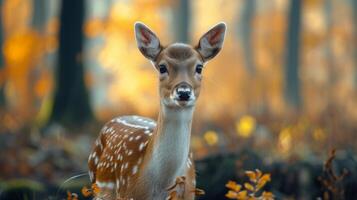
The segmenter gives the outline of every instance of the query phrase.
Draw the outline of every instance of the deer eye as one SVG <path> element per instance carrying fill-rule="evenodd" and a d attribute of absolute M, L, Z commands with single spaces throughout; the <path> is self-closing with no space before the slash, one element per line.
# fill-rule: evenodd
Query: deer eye
<path fill-rule="evenodd" d="M 201 74 L 202 73 L 203 65 L 199 64 L 196 66 L 196 73 Z"/>
<path fill-rule="evenodd" d="M 167 67 L 163 64 L 162 64 L 160 65 L 159 66 L 159 70 L 160 74 L 168 73 Z"/>

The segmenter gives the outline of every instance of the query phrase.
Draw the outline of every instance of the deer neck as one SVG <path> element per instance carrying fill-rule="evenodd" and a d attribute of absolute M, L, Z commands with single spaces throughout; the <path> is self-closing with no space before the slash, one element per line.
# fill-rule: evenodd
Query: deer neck
<path fill-rule="evenodd" d="M 152 154 L 152 158 L 149 164 L 149 170 L 152 177 L 158 177 L 157 181 L 164 185 L 169 184 L 176 176 L 183 175 L 189 152 L 192 120 L 194 107 L 176 109 L 178 108 L 170 108 L 161 103 L 159 117 L 158 117 L 156 133 L 154 134 L 151 146 Z"/>

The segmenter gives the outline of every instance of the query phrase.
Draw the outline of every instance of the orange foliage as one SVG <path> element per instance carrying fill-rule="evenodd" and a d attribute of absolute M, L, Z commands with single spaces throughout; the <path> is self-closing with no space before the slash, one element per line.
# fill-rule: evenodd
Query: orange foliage
<path fill-rule="evenodd" d="M 30 117 L 33 110 L 33 96 L 32 91 L 33 87 L 31 83 L 31 72 L 34 68 L 35 64 L 38 60 L 40 56 L 42 47 L 41 48 L 42 41 L 38 33 L 30 30 L 29 30 L 15 34 L 9 35 L 5 41 L 4 47 L 4 51 L 6 80 L 6 87 L 8 96 L 11 100 L 14 105 L 16 105 L 16 110 L 21 112 L 25 118 Z"/>
<path fill-rule="evenodd" d="M 34 67 L 32 62 L 38 57 L 40 53 L 42 48 L 41 43 L 42 43 L 42 39 L 38 33 L 30 30 L 28 30 L 25 32 L 10 35 L 5 41 L 4 48 L 4 55 L 6 62 L 7 67 L 8 65 L 9 75 L 12 76 L 16 76 L 23 79 L 23 72 L 30 70 L 26 68 Z"/>
<path fill-rule="evenodd" d="M 43 33 L 35 30 L 30 27 L 32 8 L 32 1 L 5 0 L 2 9 L 3 19 L 4 43 L 3 49 L 4 63 L 4 67 L 1 73 L 0 82 L 5 85 L 5 91 L 8 101 L 11 105 L 15 114 L 22 121 L 28 121 L 38 111 L 34 105 L 37 100 L 49 94 L 52 88 L 52 79 L 51 75 L 47 69 L 39 70 L 39 66 L 44 66 L 43 56 L 47 53 L 53 52 L 57 47 L 57 38 L 56 34 L 58 29 L 58 24 L 56 20 L 52 20 L 46 25 Z"/>
<path fill-rule="evenodd" d="M 2 9 L 0 13 L 3 14 L 3 24 L 6 35 L 10 35 L 15 33 L 18 32 L 25 32 L 31 19 L 32 2 L 30 1 L 16 0 L 4 0 Z"/>
<path fill-rule="evenodd" d="M 133 34 L 133 25 L 136 21 L 140 20 L 145 22 L 163 38 L 162 30 L 165 30 L 166 24 L 164 16 L 159 12 L 163 5 L 161 1 L 145 1 L 141 0 L 130 2 L 117 2 L 112 6 L 106 21 L 98 19 L 92 19 L 86 22 L 85 28 L 85 32 L 88 37 L 94 37 L 101 34 L 105 37 L 105 42 L 98 55 L 98 59 L 109 78 L 107 85 L 107 99 L 109 102 L 105 105 L 114 106 L 123 113 L 129 108 L 135 109 L 138 114 L 150 115 L 157 110 L 157 95 L 155 71 L 140 53 L 137 49 L 135 40 Z"/>
<path fill-rule="evenodd" d="M 51 90 L 53 87 L 53 81 L 50 75 L 45 71 L 34 85 L 34 89 L 36 96 L 42 98 L 51 92 Z"/>
<path fill-rule="evenodd" d="M 255 171 L 247 171 L 245 172 L 248 177 L 250 182 L 248 182 L 244 183 L 244 186 L 245 190 L 241 190 L 243 189 L 242 185 L 238 184 L 237 183 L 233 181 L 229 181 L 226 185 L 227 188 L 230 189 L 226 195 L 226 197 L 230 199 L 243 200 L 272 200 L 274 199 L 274 195 L 270 192 L 262 191 L 261 195 L 257 195 L 264 186 L 265 186 L 267 182 L 271 181 L 270 176 L 270 174 L 263 174 L 260 170 L 256 169 Z"/>

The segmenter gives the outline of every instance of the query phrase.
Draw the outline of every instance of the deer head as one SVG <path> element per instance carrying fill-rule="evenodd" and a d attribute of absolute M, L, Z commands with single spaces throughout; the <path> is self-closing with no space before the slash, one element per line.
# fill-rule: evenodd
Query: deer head
<path fill-rule="evenodd" d="M 178 43 L 171 44 L 165 47 L 160 42 L 157 36 L 145 25 L 143 23 L 137 22 L 135 25 L 135 34 L 138 47 L 142 54 L 151 61 L 153 65 L 156 69 L 159 75 L 159 91 L 161 102 L 164 106 L 172 108 L 182 108 L 191 107 L 195 105 L 196 100 L 199 96 L 203 70 L 206 62 L 217 55 L 222 48 L 225 35 L 226 27 L 225 23 L 220 23 L 216 25 L 203 35 L 196 46 L 194 47 L 188 44 Z"/>

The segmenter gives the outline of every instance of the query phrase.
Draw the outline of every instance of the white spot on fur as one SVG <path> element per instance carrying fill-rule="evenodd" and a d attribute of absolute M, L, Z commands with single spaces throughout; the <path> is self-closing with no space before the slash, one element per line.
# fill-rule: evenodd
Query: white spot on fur
<path fill-rule="evenodd" d="M 141 156 L 138 160 L 138 164 L 141 164 L 142 161 L 142 157 Z"/>
<path fill-rule="evenodd" d="M 116 179 L 116 185 L 117 191 L 120 187 L 120 183 L 119 179 Z"/>
<path fill-rule="evenodd" d="M 135 165 L 132 170 L 132 173 L 133 175 L 137 173 L 138 169 L 138 167 L 139 166 Z"/>
<path fill-rule="evenodd" d="M 139 151 L 142 151 L 145 146 L 145 143 L 141 143 L 139 146 Z"/>
<path fill-rule="evenodd" d="M 112 182 L 104 182 L 96 181 L 96 185 L 97 184 L 99 188 L 104 188 L 113 189 L 114 187 L 114 183 Z"/>
<path fill-rule="evenodd" d="M 135 124 L 128 123 L 128 122 L 120 118 L 117 118 L 116 121 L 118 123 L 120 123 L 127 126 L 135 128 L 141 129 L 145 128 L 143 129 L 147 128 L 147 126 L 143 126 Z"/>
<path fill-rule="evenodd" d="M 92 171 L 90 169 L 89 172 L 90 181 L 93 181 L 94 175 Z"/>
<path fill-rule="evenodd" d="M 131 150 L 129 150 L 127 154 L 128 156 L 132 155 L 133 151 Z"/>

